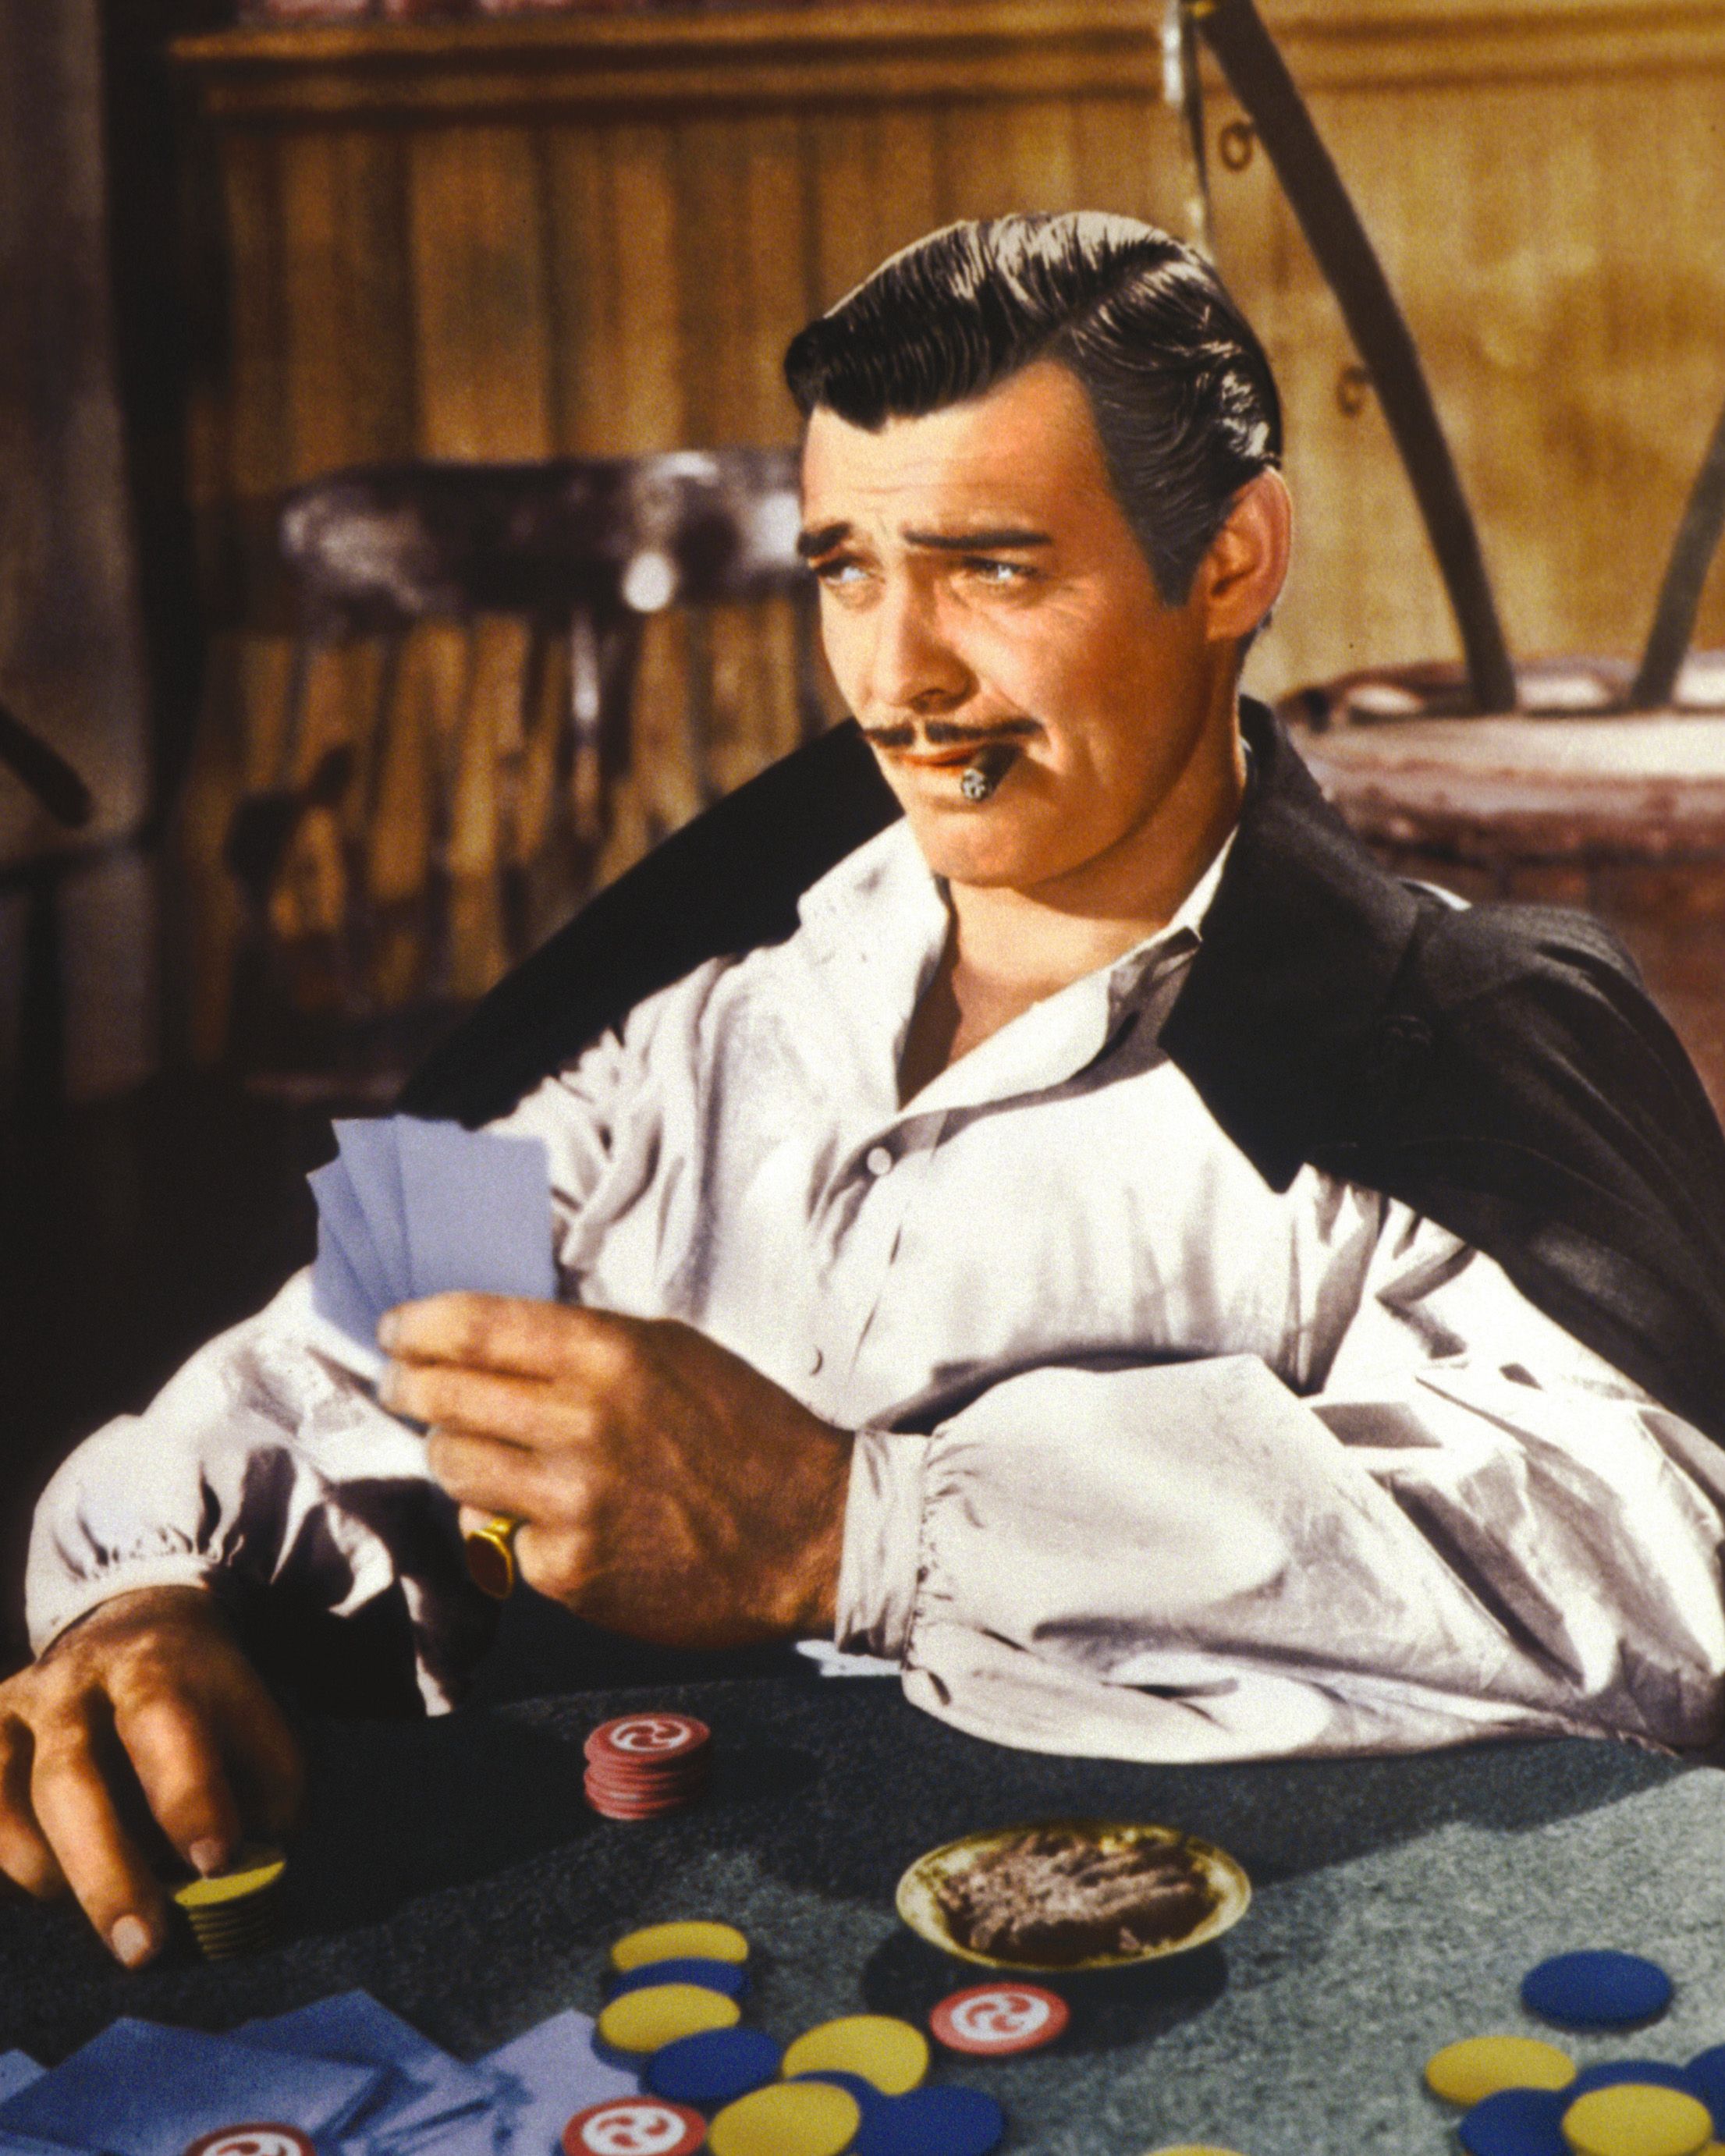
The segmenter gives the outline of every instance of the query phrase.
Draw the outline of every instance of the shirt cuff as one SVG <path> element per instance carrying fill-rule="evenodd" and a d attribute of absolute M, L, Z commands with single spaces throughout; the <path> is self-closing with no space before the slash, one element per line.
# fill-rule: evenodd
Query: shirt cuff
<path fill-rule="evenodd" d="M 208 1587 L 213 1568 L 208 1559 L 190 1553 L 119 1565 L 103 1571 L 96 1578 L 82 1581 L 62 1579 L 29 1595 L 28 1631 L 32 1653 L 39 1657 L 58 1637 L 104 1603 L 138 1590 L 168 1586 Z"/>
<path fill-rule="evenodd" d="M 907 1650 L 922 1573 L 924 1477 L 931 1439 L 866 1429 L 857 1432 L 853 1445 L 837 1598 L 836 1644 L 842 1649 L 902 1661 Z"/>

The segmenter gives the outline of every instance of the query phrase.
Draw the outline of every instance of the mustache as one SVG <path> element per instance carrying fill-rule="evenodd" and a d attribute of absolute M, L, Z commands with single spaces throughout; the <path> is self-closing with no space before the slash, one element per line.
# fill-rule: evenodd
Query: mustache
<path fill-rule="evenodd" d="M 1029 717 L 1009 720 L 990 726 L 968 726 L 939 720 L 896 723 L 885 726 L 861 725 L 861 731 L 871 746 L 893 751 L 912 748 L 920 738 L 929 747 L 981 747 L 994 742 L 1028 739 L 1042 732 L 1040 722 Z"/>

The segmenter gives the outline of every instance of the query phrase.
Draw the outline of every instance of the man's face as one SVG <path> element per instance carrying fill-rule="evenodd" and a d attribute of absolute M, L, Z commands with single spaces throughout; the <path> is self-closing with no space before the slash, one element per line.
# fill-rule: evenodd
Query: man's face
<path fill-rule="evenodd" d="M 803 469 L 804 545 L 820 581 L 824 643 L 839 686 L 874 746 L 932 869 L 957 882 L 1033 890 L 1101 861 L 1141 831 L 1168 798 L 1218 707 L 1215 680 L 1230 656 L 1211 639 L 1198 593 L 1182 608 L 1166 606 L 1111 486 L 1083 388 L 1064 366 L 1041 361 L 977 398 L 917 418 L 895 418 L 873 434 L 819 408 L 809 421 Z M 978 805 L 966 801 L 959 780 L 980 742 L 1009 742 L 1019 751 L 992 796 Z"/>

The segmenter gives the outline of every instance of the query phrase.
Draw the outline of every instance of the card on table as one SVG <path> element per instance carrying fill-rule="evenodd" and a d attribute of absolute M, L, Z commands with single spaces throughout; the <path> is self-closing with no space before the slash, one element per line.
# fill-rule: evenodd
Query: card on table
<path fill-rule="evenodd" d="M 362 1989 L 354 1989 L 273 2017 L 245 2023 L 236 2034 L 239 2041 L 274 2051 L 382 2069 L 380 2084 L 348 2123 L 347 2139 L 361 2136 L 372 2148 L 418 2145 L 429 2131 L 464 2116 L 488 2112 L 499 2093 L 498 2077 L 455 2059 Z"/>
<path fill-rule="evenodd" d="M 44 2071 L 29 2055 L 20 2050 L 13 2050 L 0 2055 L 0 2102 L 40 2077 Z"/>
<path fill-rule="evenodd" d="M 557 2156 L 562 2127 L 577 2111 L 612 2097 L 639 2093 L 639 2076 L 598 2058 L 593 2046 L 594 2024 L 588 2016 L 572 2010 L 562 2012 L 484 2057 L 479 2065 L 504 2078 L 507 2088 L 504 2156 Z"/>
<path fill-rule="evenodd" d="M 267 2119 L 297 2128 L 312 2138 L 337 2138 L 378 2084 L 380 2069 L 273 2053 L 241 2041 L 129 2018 L 121 2018 L 55 2067 L 0 2102 L 0 2144 L 14 2134 L 116 2156 L 177 2156 L 202 2134 L 245 2120 Z"/>

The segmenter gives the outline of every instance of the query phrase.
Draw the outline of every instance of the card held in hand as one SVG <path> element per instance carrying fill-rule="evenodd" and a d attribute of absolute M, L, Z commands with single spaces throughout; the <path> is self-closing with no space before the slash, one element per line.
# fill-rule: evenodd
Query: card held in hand
<path fill-rule="evenodd" d="M 457 1289 L 550 1301 L 557 1295 L 548 1156 L 542 1139 L 468 1131 L 458 1124 L 398 1116 L 371 1122 L 337 1122 L 338 1158 L 309 1178 L 318 1207 L 318 1250 L 311 1276 L 311 1300 L 321 1325 L 321 1342 L 334 1359 L 375 1382 L 385 1363 L 375 1344 L 377 1320 L 398 1302 Z"/>

